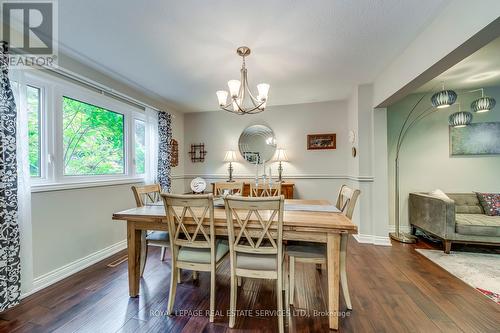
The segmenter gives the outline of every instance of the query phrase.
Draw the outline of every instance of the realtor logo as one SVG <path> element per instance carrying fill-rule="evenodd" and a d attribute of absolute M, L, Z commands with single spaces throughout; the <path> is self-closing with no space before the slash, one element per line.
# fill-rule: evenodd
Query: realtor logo
<path fill-rule="evenodd" d="M 57 48 L 56 5 L 55 1 L 38 1 L 3 1 L 1 6 L 2 10 L 1 16 L 2 22 L 2 40 L 9 43 L 10 55 L 10 66 L 53 66 L 56 58 Z"/>

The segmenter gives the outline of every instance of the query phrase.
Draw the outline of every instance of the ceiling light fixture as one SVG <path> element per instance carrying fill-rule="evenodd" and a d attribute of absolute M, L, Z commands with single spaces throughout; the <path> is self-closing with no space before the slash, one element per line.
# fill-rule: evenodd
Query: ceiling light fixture
<path fill-rule="evenodd" d="M 247 71 L 245 64 L 245 57 L 250 55 L 251 51 L 249 47 L 243 46 L 237 49 L 237 54 L 243 58 L 242 63 L 240 80 L 232 80 L 228 81 L 228 85 L 230 97 L 230 101 L 227 103 L 228 92 L 223 90 L 216 92 L 220 109 L 240 115 L 258 113 L 264 111 L 267 103 L 270 85 L 266 83 L 257 84 L 258 96 L 254 97 L 248 86 Z M 251 103 L 246 102 L 247 94 Z"/>
<path fill-rule="evenodd" d="M 444 81 L 442 84 L 442 90 L 432 95 L 431 100 L 432 105 L 437 108 L 445 108 L 450 106 L 454 104 L 457 99 L 457 95 L 455 91 L 451 90 L 445 90 L 444 85 Z"/>

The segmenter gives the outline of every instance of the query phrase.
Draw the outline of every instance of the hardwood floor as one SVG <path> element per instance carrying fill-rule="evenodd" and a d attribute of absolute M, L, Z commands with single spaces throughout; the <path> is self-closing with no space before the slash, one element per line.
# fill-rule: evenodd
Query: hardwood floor
<path fill-rule="evenodd" d="M 229 283 L 228 261 L 219 270 L 216 305 L 219 313 L 212 325 L 204 314 L 209 308 L 209 277 L 207 273 L 199 273 L 199 281 L 193 281 L 188 271 L 183 274 L 183 283 L 178 286 L 174 309 L 177 315 L 171 317 L 164 314 L 167 306 L 170 268 L 169 263 L 159 261 L 159 248 L 150 248 L 149 258 L 138 298 L 128 298 L 127 264 L 123 263 L 113 268 L 105 265 L 124 255 L 124 251 L 23 300 L 20 305 L 0 315 L 0 332 L 277 332 L 277 321 L 275 317 L 265 315 L 264 310 L 276 310 L 275 283 L 260 280 L 244 279 L 238 294 L 238 310 L 253 309 L 253 316 L 238 316 L 235 329 L 228 329 L 226 312 L 229 307 Z M 353 311 L 344 312 L 345 317 L 340 320 L 339 332 L 497 332 L 500 325 L 500 306 L 414 251 L 415 247 L 431 247 L 436 246 L 421 240 L 416 246 L 394 243 L 392 247 L 359 244 L 351 237 L 349 241 L 347 267 Z M 296 286 L 294 315 L 286 323 L 289 332 L 328 332 L 328 319 L 320 313 L 326 311 L 326 271 L 317 271 L 314 265 L 296 264 Z M 347 310 L 341 296 L 341 309 Z M 203 311 L 201 316 L 197 315 L 198 309 Z"/>

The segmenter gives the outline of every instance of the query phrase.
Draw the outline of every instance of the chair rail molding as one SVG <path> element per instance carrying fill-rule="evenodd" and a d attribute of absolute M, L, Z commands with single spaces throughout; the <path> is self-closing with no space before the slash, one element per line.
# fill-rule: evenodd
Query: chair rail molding
<path fill-rule="evenodd" d="M 286 175 L 285 179 L 333 179 L 350 180 L 360 182 L 374 182 L 374 176 L 354 176 L 346 175 L 324 174 L 292 174 L 290 175 Z M 176 180 L 181 178 L 186 179 L 190 179 L 200 177 L 207 179 L 227 179 L 227 174 L 210 174 L 188 174 L 180 175 L 176 176 Z M 247 174 L 245 175 L 241 175 L 233 176 L 234 179 L 252 179 L 256 176 L 253 174 Z"/>

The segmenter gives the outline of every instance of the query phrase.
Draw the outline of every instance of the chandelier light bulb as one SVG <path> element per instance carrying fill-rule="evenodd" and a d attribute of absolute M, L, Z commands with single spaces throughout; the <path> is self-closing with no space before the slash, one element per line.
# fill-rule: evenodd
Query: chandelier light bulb
<path fill-rule="evenodd" d="M 229 82 L 228 80 L 228 85 L 231 97 L 233 99 L 238 97 L 241 84 L 242 83 L 238 80 L 230 80 Z"/>
<path fill-rule="evenodd" d="M 224 106 L 226 105 L 227 101 L 228 92 L 226 91 L 221 90 L 216 92 L 217 98 L 218 98 L 219 106 Z"/>
<path fill-rule="evenodd" d="M 263 101 L 267 100 L 269 91 L 270 85 L 266 83 L 262 83 L 257 85 L 259 99 L 262 101 Z"/>

